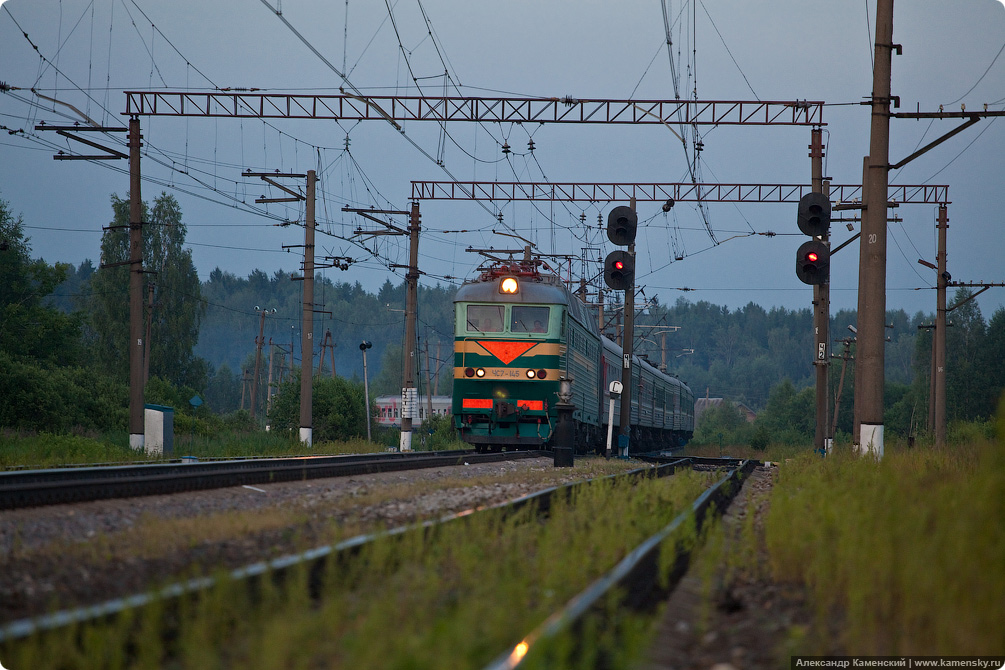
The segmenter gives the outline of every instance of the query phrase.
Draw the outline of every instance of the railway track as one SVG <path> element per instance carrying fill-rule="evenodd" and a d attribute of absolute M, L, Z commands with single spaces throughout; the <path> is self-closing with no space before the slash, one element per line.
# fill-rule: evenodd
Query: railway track
<path fill-rule="evenodd" d="M 548 452 L 535 451 L 477 454 L 472 450 L 439 452 L 363 454 L 359 455 L 278 458 L 66 468 L 7 472 L 0 473 L 0 510 L 128 497 L 175 493 L 236 486 L 331 477 L 339 477 L 408 470 L 549 456 Z"/>
<path fill-rule="evenodd" d="M 574 649 L 589 648 L 588 636 L 596 635 L 597 630 L 614 630 L 621 612 L 649 612 L 670 593 L 686 572 L 691 559 L 691 547 L 675 547 L 671 571 L 666 581 L 661 581 L 661 549 L 672 542 L 675 534 L 693 515 L 699 533 L 708 514 L 720 515 L 737 494 L 745 478 L 757 467 L 758 462 L 734 459 L 684 458 L 655 454 L 638 456 L 653 461 L 669 461 L 663 467 L 690 467 L 726 470 L 725 475 L 713 486 L 700 495 L 691 506 L 676 517 L 666 526 L 640 544 L 608 572 L 596 580 L 524 637 L 485 666 L 485 670 L 511 670 L 520 667 L 527 655 L 540 648 L 545 648 L 556 637 L 567 632 L 574 638 L 570 646 Z M 592 615 L 598 623 L 592 626 L 586 625 L 585 620 Z M 617 602 L 618 610 L 611 610 L 609 601 L 613 597 Z M 598 659 L 598 667 L 607 665 L 603 659 Z"/>
<path fill-rule="evenodd" d="M 383 538 L 411 532 L 425 532 L 440 524 L 463 523 L 479 512 L 463 512 L 414 526 L 397 528 L 389 531 L 354 537 L 337 544 L 250 565 L 232 572 L 224 580 L 234 583 L 246 583 L 252 592 L 258 591 L 260 580 L 269 579 L 280 585 L 294 572 L 306 571 L 311 597 L 320 597 L 326 576 L 334 565 L 345 566 L 367 545 Z M 90 606 L 58 612 L 42 617 L 15 621 L 0 627 L 0 642 L 8 643 L 39 633 L 56 632 L 82 623 L 112 620 L 127 610 L 134 614 L 151 605 L 168 609 L 176 607 L 184 596 L 209 590 L 219 583 L 219 579 L 206 577 L 176 583 L 154 592 L 143 593 Z M 654 570 L 660 542 L 674 530 L 669 527 L 660 540 L 651 538 L 614 569 L 618 578 L 611 578 L 603 589 L 596 584 L 590 587 L 591 597 L 577 597 L 586 612 L 610 588 L 628 588 L 635 601 L 653 596 Z M 716 459 L 665 458 L 657 467 L 642 468 L 609 477 L 637 478 L 667 476 L 684 467 L 728 467 L 731 474 L 695 502 L 693 509 L 697 518 L 702 519 L 711 502 L 716 501 L 721 510 L 730 488 L 723 482 L 736 480 L 746 463 L 731 460 L 716 464 Z M 488 509 L 502 510 L 504 514 L 513 514 L 532 504 L 539 516 L 547 516 L 553 502 L 592 481 L 588 480 L 549 488 Z M 571 613 L 559 614 L 560 630 L 570 619 Z M 168 640 L 175 632 L 166 629 L 162 633 Z M 679 525 L 682 521 L 678 519 L 671 526 Z M 171 615 L 164 620 L 176 620 Z"/>

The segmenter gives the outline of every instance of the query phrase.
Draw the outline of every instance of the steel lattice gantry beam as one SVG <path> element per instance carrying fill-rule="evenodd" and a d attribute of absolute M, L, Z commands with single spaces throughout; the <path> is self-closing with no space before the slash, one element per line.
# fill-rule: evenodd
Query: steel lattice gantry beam
<path fill-rule="evenodd" d="M 823 101 L 731 101 L 582 99 L 562 98 L 509 98 L 398 96 L 360 96 L 349 94 L 320 95 L 214 91 L 207 92 L 126 91 L 126 116 L 162 116 L 363 120 L 383 120 L 397 125 L 397 121 L 451 121 L 537 123 L 672 124 L 729 125 L 776 125 L 823 126 Z"/>
<path fill-rule="evenodd" d="M 551 201 L 584 202 L 626 202 L 633 198 L 638 201 L 663 202 L 671 199 L 676 202 L 733 202 L 798 203 L 801 197 L 812 190 L 811 184 L 626 183 L 570 183 L 413 181 L 411 200 Z M 898 204 L 948 204 L 948 185 L 889 185 L 888 190 L 888 202 Z M 853 203 L 861 199 L 861 185 L 832 185 L 830 187 L 830 199 L 839 203 Z"/>

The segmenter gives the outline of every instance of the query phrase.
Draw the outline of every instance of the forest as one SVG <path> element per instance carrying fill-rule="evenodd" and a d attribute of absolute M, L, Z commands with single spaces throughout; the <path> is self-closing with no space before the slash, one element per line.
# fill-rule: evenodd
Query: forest
<path fill-rule="evenodd" d="M 0 380 L 12 400 L 0 408 L 0 427 L 110 428 L 125 419 L 127 268 L 119 265 L 129 250 L 126 230 L 114 227 L 128 220 L 128 201 L 112 196 L 112 224 L 103 236 L 101 268 L 91 261 L 74 266 L 33 259 L 22 221 L 0 199 Z M 146 306 L 150 353 L 147 359 L 148 397 L 182 403 L 197 393 L 205 403 L 199 411 L 224 416 L 250 407 L 256 359 L 260 361 L 256 402 L 263 407 L 269 390 L 298 375 L 302 359 L 300 348 L 301 278 L 282 271 L 269 275 L 257 269 L 244 278 L 217 267 L 201 282 L 184 244 L 185 228 L 177 201 L 163 193 L 145 206 L 144 220 L 151 224 L 144 240 L 145 257 L 152 259 Z M 793 408 L 811 397 L 814 378 L 811 310 L 766 309 L 752 302 L 737 310 L 681 297 L 671 305 L 649 295 L 636 319 L 636 352 L 690 384 L 697 397 L 721 397 L 760 412 L 778 404 L 782 395 Z M 371 396 L 400 392 L 406 284 L 388 281 L 374 294 L 360 285 L 317 274 L 315 286 L 315 348 L 310 359 L 314 374 L 361 385 L 364 368 L 359 342 L 369 340 L 367 373 Z M 961 289 L 950 299 L 952 327 L 947 330 L 948 414 L 950 421 L 990 418 L 1005 383 L 1005 309 L 999 309 L 986 321 L 968 289 Z M 907 434 L 923 429 L 927 420 L 933 314 L 887 313 L 886 396 L 888 430 Z M 417 378 L 421 392 L 451 393 L 454 285 L 419 287 Z M 837 311 L 831 319 L 833 395 L 841 385 L 839 430 L 850 432 L 854 373 L 853 311 Z M 605 333 L 618 337 L 620 305 L 605 305 Z M 260 331 L 263 335 L 260 359 L 256 348 Z"/>

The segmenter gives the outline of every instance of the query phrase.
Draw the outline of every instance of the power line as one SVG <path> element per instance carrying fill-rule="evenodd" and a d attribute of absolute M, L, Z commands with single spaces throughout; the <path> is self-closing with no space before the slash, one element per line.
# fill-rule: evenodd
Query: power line
<path fill-rule="evenodd" d="M 950 105 L 958 103 L 976 88 L 988 73 L 1005 49 L 1005 42 L 1001 47 L 994 58 L 984 72 L 978 79 L 970 89 L 969 89 L 959 98 L 949 103 Z"/>

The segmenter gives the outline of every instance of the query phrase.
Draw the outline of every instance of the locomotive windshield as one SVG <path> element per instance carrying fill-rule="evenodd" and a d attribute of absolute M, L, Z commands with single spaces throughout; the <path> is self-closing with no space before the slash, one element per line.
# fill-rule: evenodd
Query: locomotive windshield
<path fill-rule="evenodd" d="M 510 333 L 547 335 L 550 324 L 550 308 L 546 306 L 507 305 L 480 305 L 472 304 L 464 307 L 465 331 L 472 333 Z"/>
<path fill-rule="evenodd" d="M 537 306 L 519 306 L 515 305 L 511 308 L 512 314 L 510 331 L 516 333 L 546 333 L 548 329 L 549 315 L 549 308 Z"/>
<path fill-rule="evenodd" d="M 505 307 L 502 305 L 469 305 L 467 308 L 466 321 L 467 319 L 467 330 L 471 331 L 484 333 L 493 332 L 502 332 L 504 325 L 504 313 Z"/>

